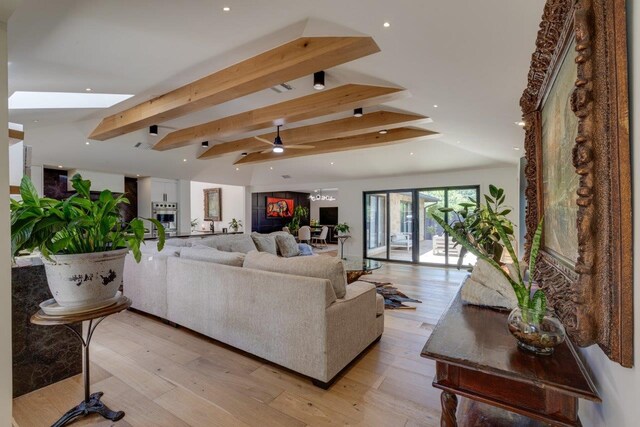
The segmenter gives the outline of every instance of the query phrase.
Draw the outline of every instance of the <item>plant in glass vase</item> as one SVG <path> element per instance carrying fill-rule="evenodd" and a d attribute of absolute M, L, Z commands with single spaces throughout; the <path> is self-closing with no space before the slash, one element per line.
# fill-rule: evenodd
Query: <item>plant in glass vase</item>
<path fill-rule="evenodd" d="M 545 295 L 542 289 L 534 289 L 533 282 L 536 261 L 540 248 L 543 226 L 543 219 L 539 222 L 532 242 L 530 258 L 528 265 L 528 280 L 524 280 L 527 272 L 522 270 L 510 238 L 513 233 L 513 225 L 505 216 L 509 211 L 496 209 L 504 200 L 504 190 L 490 186 L 492 197 L 484 195 L 488 203 L 485 207 L 475 207 L 473 215 L 464 215 L 464 211 L 468 211 L 472 206 L 463 206 L 461 213 L 449 208 L 441 208 L 442 213 L 454 213 L 458 217 L 451 225 L 441 216 L 434 215 L 434 218 L 453 240 L 478 258 L 483 260 L 503 274 L 513 288 L 519 305 L 513 309 L 508 319 L 508 328 L 517 340 L 519 347 L 537 354 L 547 355 L 553 353 L 553 348 L 565 340 L 564 328 L 552 310 L 548 309 Z M 495 256 L 498 252 L 502 253 L 505 248 L 513 261 L 514 278 Z M 487 245 L 484 236 L 504 249 L 498 250 L 494 245 Z M 482 228 L 477 226 L 482 223 Z"/>

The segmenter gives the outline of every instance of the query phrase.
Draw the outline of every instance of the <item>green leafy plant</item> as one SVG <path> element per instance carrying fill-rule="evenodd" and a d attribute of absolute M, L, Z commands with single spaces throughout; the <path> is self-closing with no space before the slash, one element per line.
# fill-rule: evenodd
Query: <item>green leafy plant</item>
<path fill-rule="evenodd" d="M 229 223 L 230 228 L 235 230 L 237 231 L 239 227 L 242 227 L 242 221 L 234 218 L 232 218 L 232 219 Z"/>
<path fill-rule="evenodd" d="M 337 232 L 343 233 L 347 233 L 351 230 L 350 229 L 349 225 L 345 222 L 346 223 L 341 223 L 337 224 L 334 228 Z"/>
<path fill-rule="evenodd" d="M 546 312 L 546 297 L 541 288 L 532 293 L 532 282 L 535 271 L 535 265 L 540 248 L 544 219 L 540 220 L 532 241 L 530 258 L 528 266 L 529 280 L 525 283 L 518 258 L 513 247 L 508 229 L 513 233 L 513 224 L 504 224 L 509 220 L 504 217 L 508 212 L 503 211 L 496 211 L 495 207 L 504 201 L 504 192 L 491 185 L 495 189 L 492 193 L 492 197 L 485 196 L 485 200 L 493 205 L 488 204 L 486 216 L 482 220 L 497 233 L 497 240 L 491 239 L 508 251 L 512 259 L 518 277 L 512 278 L 502 267 L 499 260 L 494 259 L 492 251 L 488 251 L 481 241 L 476 240 L 474 236 L 465 226 L 464 219 L 453 225 L 448 224 L 443 217 L 433 215 L 438 224 L 456 241 L 468 251 L 489 264 L 505 276 L 514 290 L 520 307 L 530 309 L 539 322 Z M 447 209 L 443 209 L 443 212 L 452 212 Z"/>
<path fill-rule="evenodd" d="M 511 212 L 510 208 L 504 206 L 505 197 L 504 190 L 493 185 L 489 185 L 490 195 L 484 195 L 486 205 L 482 205 L 472 198 L 468 198 L 467 202 L 457 203 L 462 208 L 457 211 L 452 208 L 440 208 L 439 211 L 449 213 L 454 216 L 451 226 L 465 237 L 486 255 L 499 262 L 502 256 L 504 247 L 500 242 L 500 235 L 497 224 L 501 226 L 508 237 L 514 237 L 514 227 L 512 223 L 506 216 Z M 458 262 L 459 269 L 468 250 L 462 245 Z M 456 245 L 461 243 L 453 238 Z"/>
<path fill-rule="evenodd" d="M 291 220 L 287 225 L 291 233 L 295 235 L 299 229 L 303 220 L 305 220 L 309 215 L 309 209 L 301 205 L 297 205 L 294 210 L 294 213 Z"/>
<path fill-rule="evenodd" d="M 192 228 L 197 226 L 199 221 L 199 220 L 197 217 L 196 219 L 192 219 L 190 224 Z"/>
<path fill-rule="evenodd" d="M 22 251 L 32 251 L 38 248 L 45 258 L 50 259 L 51 255 L 93 253 L 128 248 L 132 251 L 137 263 L 141 258 L 140 246 L 144 243 L 144 236 L 147 230 L 142 219 L 136 218 L 127 223 L 123 219 L 119 210 L 119 204 L 129 204 L 129 200 L 122 195 L 115 198 L 110 190 L 103 190 L 94 202 L 90 196 L 91 181 L 82 179 L 81 175 L 75 174 L 70 182 L 77 193 L 62 201 L 39 196 L 28 175 L 22 178 L 20 189 L 21 201 L 11 199 L 11 243 L 12 257 Z M 165 229 L 156 219 L 147 218 L 158 228 L 158 251 L 164 247 L 165 237 Z"/>

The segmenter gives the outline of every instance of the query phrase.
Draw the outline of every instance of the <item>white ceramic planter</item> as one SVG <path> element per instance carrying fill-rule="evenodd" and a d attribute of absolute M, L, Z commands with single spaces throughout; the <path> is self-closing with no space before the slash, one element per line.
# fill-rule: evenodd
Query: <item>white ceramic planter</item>
<path fill-rule="evenodd" d="M 43 259 L 49 287 L 57 303 L 61 306 L 69 308 L 75 308 L 95 305 L 114 297 L 123 282 L 123 274 L 125 257 L 129 250 L 125 248 L 120 250 L 94 253 L 67 255 L 51 255 L 51 260 Z"/>

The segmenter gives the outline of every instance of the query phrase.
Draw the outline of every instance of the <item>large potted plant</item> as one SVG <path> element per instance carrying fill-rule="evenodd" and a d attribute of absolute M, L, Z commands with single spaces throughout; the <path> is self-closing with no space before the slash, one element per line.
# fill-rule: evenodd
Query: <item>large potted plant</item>
<path fill-rule="evenodd" d="M 301 205 L 295 207 L 293 215 L 291 221 L 287 225 L 287 226 L 292 234 L 296 235 L 300 227 L 303 220 L 309 216 L 309 209 Z"/>
<path fill-rule="evenodd" d="M 513 309 L 507 320 L 509 330 L 518 342 L 518 346 L 528 351 L 543 355 L 551 354 L 556 346 L 565 340 L 565 330 L 553 311 L 547 307 L 546 297 L 542 289 L 534 289 L 533 279 L 542 236 L 543 219 L 539 222 L 532 242 L 530 258 L 528 265 L 528 280 L 526 280 L 527 271 L 522 269 L 512 244 L 513 224 L 506 218 L 507 210 L 495 210 L 504 200 L 504 190 L 490 185 L 490 195 L 484 195 L 488 205 L 479 207 L 479 211 L 485 211 L 486 215 L 481 218 L 477 217 L 470 222 L 468 220 L 469 216 L 461 215 L 471 207 L 463 205 L 462 212 L 457 212 L 450 208 L 440 208 L 441 213 L 454 213 L 456 217 L 451 225 L 441 216 L 434 215 L 434 219 L 451 237 L 458 244 L 499 271 L 509 281 L 516 295 L 518 306 Z M 483 239 L 476 239 L 478 221 L 484 221 L 485 227 L 495 231 L 496 235 L 490 239 L 503 247 L 499 250 L 493 246 L 483 244 Z M 505 248 L 513 261 L 513 274 L 509 274 L 508 270 L 495 256 Z"/>
<path fill-rule="evenodd" d="M 43 260 L 49 286 L 55 300 L 62 307 L 73 310 L 96 307 L 115 296 L 122 282 L 125 255 L 131 250 L 137 262 L 141 259 L 140 245 L 144 243 L 146 229 L 142 219 L 138 218 L 125 222 L 121 215 L 118 205 L 130 203 L 123 195 L 116 197 L 108 190 L 102 191 L 96 200 L 92 200 L 90 193 L 91 182 L 76 174 L 71 181 L 76 193 L 63 201 L 39 197 L 29 177 L 25 176 L 22 180 L 20 188 L 21 201 L 11 199 L 11 241 L 12 255 L 16 256 L 19 252 L 39 250 Z M 147 219 L 155 224 L 158 231 L 158 251 L 164 247 L 165 229 L 156 219 Z"/>

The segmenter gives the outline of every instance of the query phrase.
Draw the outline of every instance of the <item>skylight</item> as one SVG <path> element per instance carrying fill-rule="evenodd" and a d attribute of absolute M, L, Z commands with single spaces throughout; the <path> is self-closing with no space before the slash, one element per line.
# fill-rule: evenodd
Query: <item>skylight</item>
<path fill-rule="evenodd" d="M 45 92 L 15 91 L 9 98 L 9 109 L 67 109 L 72 108 L 76 109 L 91 108 L 108 108 L 133 96 L 128 94 L 114 94 L 92 93 Z"/>

